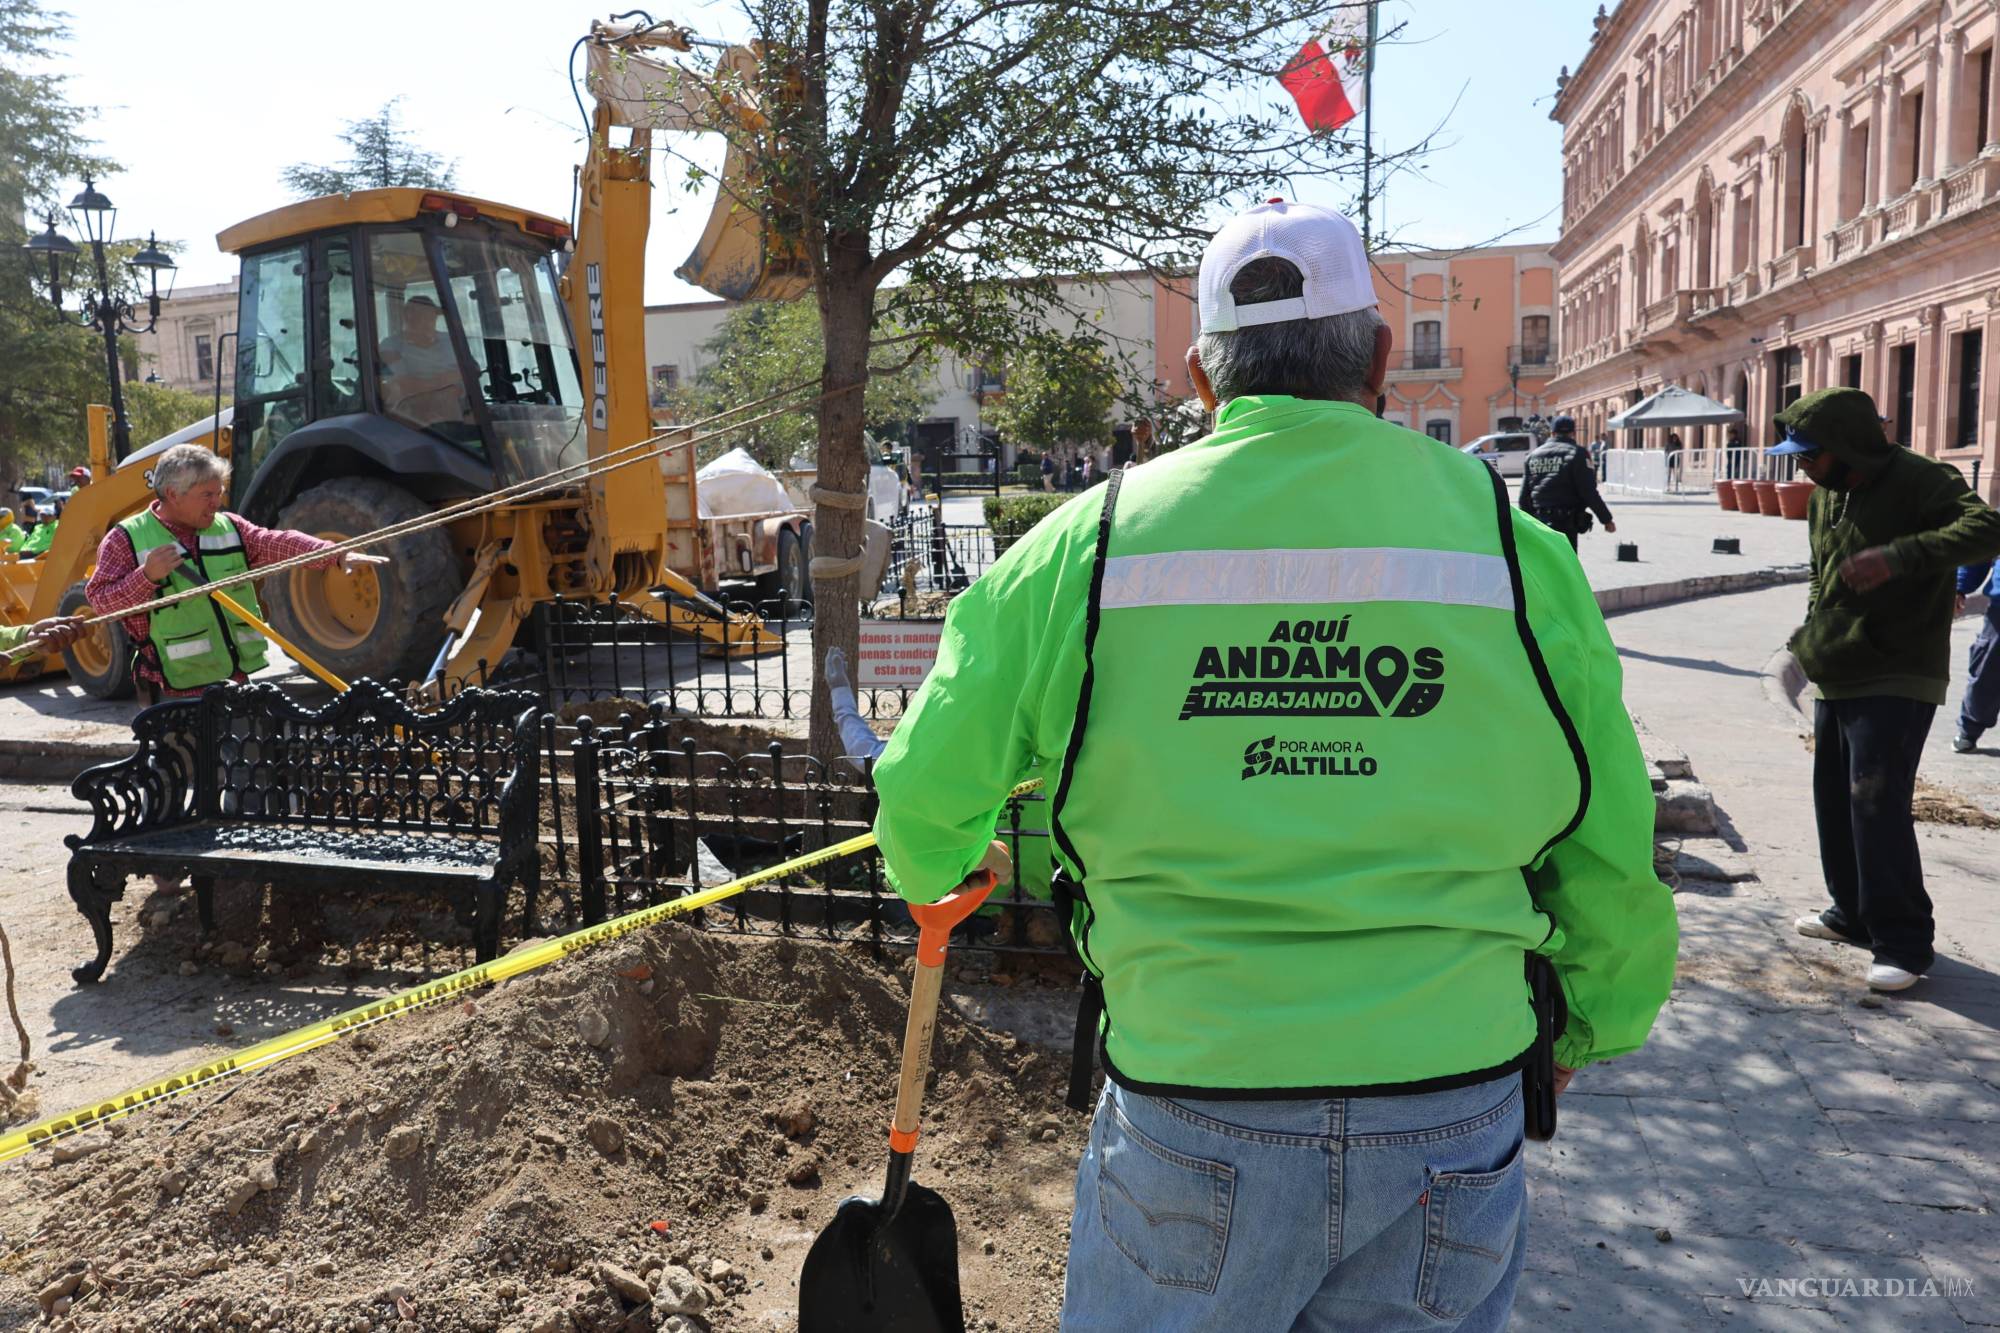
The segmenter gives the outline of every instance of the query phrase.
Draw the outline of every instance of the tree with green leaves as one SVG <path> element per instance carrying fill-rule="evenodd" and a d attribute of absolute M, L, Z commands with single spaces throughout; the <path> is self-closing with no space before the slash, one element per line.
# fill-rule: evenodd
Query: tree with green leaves
<path fill-rule="evenodd" d="M 69 188 L 84 175 L 111 175 L 116 166 L 94 150 L 84 127 L 88 112 L 68 101 L 60 77 L 39 71 L 65 34 L 60 15 L 47 11 L 39 0 L 0 0 L 0 127 L 5 127 L 6 151 L 0 154 L 0 492 L 13 489 L 25 471 L 38 477 L 46 468 L 80 462 L 86 451 L 84 406 L 105 396 L 106 365 L 100 337 L 56 310 L 32 280 L 28 265 L 18 258 L 30 221 L 37 231 L 52 212 L 66 225 L 60 210 Z"/>
<path fill-rule="evenodd" d="M 210 394 L 185 390 L 161 383 L 133 381 L 122 386 L 133 447 L 139 448 L 212 415 L 215 410 L 215 402 Z"/>
<path fill-rule="evenodd" d="M 668 394 L 668 406 L 679 419 L 700 419 L 817 379 L 824 359 L 818 308 L 809 300 L 747 304 L 731 311 L 716 334 L 701 347 L 706 360 L 693 380 Z M 935 357 L 926 350 L 917 357 L 880 355 L 865 392 L 862 421 L 877 438 L 899 436 L 904 423 L 920 415 L 931 400 Z M 745 446 L 767 467 L 785 467 L 796 455 L 814 456 L 819 442 L 818 415 L 808 409 L 780 415 L 705 446 L 701 461 L 732 447 Z"/>
<path fill-rule="evenodd" d="M 1121 376 L 1099 342 L 1083 334 L 1066 338 L 1042 333 L 1031 337 L 1004 362 L 1005 392 L 991 415 L 1004 437 L 1047 451 L 1076 447 L 1095 449 L 1112 443 L 1111 412 L 1120 399 Z"/>
<path fill-rule="evenodd" d="M 401 187 L 451 189 L 454 185 L 456 162 L 417 147 L 409 131 L 401 125 L 398 111 L 399 97 L 386 102 L 375 115 L 347 122 L 337 137 L 349 147 L 348 160 L 341 166 L 325 166 L 301 163 L 286 167 L 281 174 L 282 183 L 301 198 L 350 193 L 363 189 Z"/>
<path fill-rule="evenodd" d="M 804 260 L 824 331 L 819 428 L 820 484 L 837 493 L 865 488 L 864 401 L 854 390 L 870 376 L 871 343 L 887 318 L 971 362 L 994 362 L 1036 328 L 1060 327 L 1054 315 L 1070 299 L 1054 276 L 1135 264 L 1157 271 L 1187 271 L 1205 242 L 1209 218 L 1298 179 L 1360 174 L 1359 143 L 1307 133 L 1275 79 L 1303 42 L 1360 0 L 1217 0 L 1195 7 L 1117 0 L 1081 6 L 1062 0 L 742 0 L 747 33 L 763 61 L 753 89 L 687 55 L 682 76 L 709 93 L 707 127 L 726 136 L 749 170 L 725 183 L 739 203 L 767 221 L 773 246 Z M 854 654 L 860 604 L 854 573 L 816 573 L 815 656 L 836 645 Z M 822 504 L 816 517 L 816 552 L 833 569 L 861 547 L 860 511 Z M 823 690 L 815 690 L 810 747 L 819 755 L 838 754 L 838 737 Z M 748 98 L 761 114 L 738 114 Z"/>

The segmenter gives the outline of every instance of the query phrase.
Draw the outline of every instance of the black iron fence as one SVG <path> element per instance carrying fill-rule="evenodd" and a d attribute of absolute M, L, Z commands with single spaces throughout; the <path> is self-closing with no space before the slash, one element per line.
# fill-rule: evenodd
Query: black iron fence
<path fill-rule="evenodd" d="M 890 519 L 891 555 L 881 591 L 884 597 L 907 600 L 917 593 L 936 592 L 954 595 L 984 573 L 1004 551 L 1010 539 L 998 538 L 983 524 L 950 524 L 943 521 L 940 508 L 915 505 Z"/>
<path fill-rule="evenodd" d="M 585 715 L 566 728 L 551 714 L 544 723 L 549 792 L 545 817 L 545 884 L 576 919 L 587 923 L 712 889 L 737 877 L 827 848 L 870 830 L 876 811 L 871 759 L 843 759 L 830 766 L 774 741 L 763 752 L 735 755 L 709 747 L 657 703 L 643 716 L 628 715 L 601 727 Z M 689 916 L 702 927 L 738 933 L 864 942 L 876 947 L 913 943 L 916 931 L 901 898 L 889 886 L 872 848 L 784 875 Z M 997 832 L 1013 852 L 1014 874 L 955 936 L 954 946 L 1055 956 L 1064 951 L 1060 924 L 1049 898 L 1050 855 L 1045 796 L 1038 791 L 1008 800 Z"/>
<path fill-rule="evenodd" d="M 756 613 L 717 625 L 713 639 L 670 628 L 637 603 L 613 599 L 558 599 L 548 604 L 541 618 L 537 647 L 543 666 L 544 697 L 551 707 L 596 700 L 625 699 L 699 717 L 806 721 L 810 716 L 815 674 L 812 651 L 813 608 L 806 602 L 736 603 L 730 611 Z M 912 687 L 856 689 L 857 710 L 867 718 L 897 718 L 907 708 Z M 896 616 L 902 599 L 885 599 L 880 614 Z M 912 603 L 909 615 L 917 618 L 921 608 Z"/>

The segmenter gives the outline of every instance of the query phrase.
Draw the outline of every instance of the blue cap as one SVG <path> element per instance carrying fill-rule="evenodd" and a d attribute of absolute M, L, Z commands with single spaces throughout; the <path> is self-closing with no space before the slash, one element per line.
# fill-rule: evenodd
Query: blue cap
<path fill-rule="evenodd" d="M 1793 427 L 1787 426 L 1785 440 L 1764 450 L 1768 456 L 1812 454 L 1820 452 L 1821 446 L 1798 436 Z"/>
<path fill-rule="evenodd" d="M 1551 430 L 1556 434 L 1573 433 L 1576 428 L 1576 422 L 1572 416 L 1565 414 L 1556 417 L 1551 424 Z"/>

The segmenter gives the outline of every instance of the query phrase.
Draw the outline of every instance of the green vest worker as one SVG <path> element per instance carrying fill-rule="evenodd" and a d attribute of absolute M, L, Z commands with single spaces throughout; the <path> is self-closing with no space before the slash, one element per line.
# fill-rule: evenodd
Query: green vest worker
<path fill-rule="evenodd" d="M 100 544 L 95 567 L 85 589 L 88 603 L 101 613 L 122 613 L 172 593 L 192 589 L 286 559 L 324 549 L 331 544 L 305 533 L 263 528 L 222 509 L 228 464 L 204 446 L 184 443 L 168 449 L 150 464 L 156 498 L 148 509 L 112 527 Z M 212 597 L 189 597 L 151 612 L 127 615 L 121 623 L 138 648 L 135 674 L 140 694 L 149 700 L 199 692 L 211 684 L 248 675 L 266 664 L 263 636 L 227 613 Z M 349 573 L 363 565 L 384 563 L 387 558 L 351 551 L 324 559 Z M 230 595 L 254 614 L 262 615 L 251 584 L 237 584 Z"/>
<path fill-rule="evenodd" d="M 0 507 L 0 549 L 10 553 L 18 553 L 29 538 L 29 533 L 19 526 L 11 509 Z"/>
<path fill-rule="evenodd" d="M 1652 868 L 1653 799 L 1607 631 L 1567 539 L 1512 509 L 1502 483 L 1482 462 L 1372 415 L 1391 351 L 1358 234 L 1339 214 L 1273 200 L 1225 224 L 1199 269 L 1201 335 L 1188 369 L 1218 428 L 1205 440 L 1114 478 L 1043 521 L 951 605 L 937 664 L 877 767 L 878 833 L 892 883 L 912 901 L 942 897 L 979 864 L 1010 786 L 1038 760 L 1053 779 L 1052 836 L 1073 897 L 1072 936 L 1087 976 L 1085 1014 L 1108 1076 L 1077 1185 L 1063 1327 L 1071 1331 L 1422 1327 L 1497 1330 L 1507 1322 L 1526 1243 L 1521 1069 L 1538 1032 L 1526 977 L 1552 959 L 1567 1017 L 1551 1002 L 1559 1074 L 1639 1047 L 1669 992 L 1676 947 L 1674 906 Z"/>

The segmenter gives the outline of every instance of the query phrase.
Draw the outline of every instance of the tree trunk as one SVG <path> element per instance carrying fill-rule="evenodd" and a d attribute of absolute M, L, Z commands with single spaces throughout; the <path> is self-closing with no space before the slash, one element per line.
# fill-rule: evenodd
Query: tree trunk
<path fill-rule="evenodd" d="M 829 274 L 820 294 L 824 346 L 818 440 L 818 483 L 830 492 L 865 493 L 869 466 L 863 440 L 865 388 L 859 387 L 867 375 L 873 311 L 873 288 L 855 275 Z M 826 763 L 832 763 L 844 752 L 821 672 L 829 648 L 841 647 L 853 671 L 858 671 L 857 647 L 860 595 L 857 573 L 836 578 L 814 577 L 813 688 L 809 745 L 813 754 Z M 813 543 L 815 558 L 842 559 L 862 550 L 864 512 L 820 503 L 815 506 Z"/>

